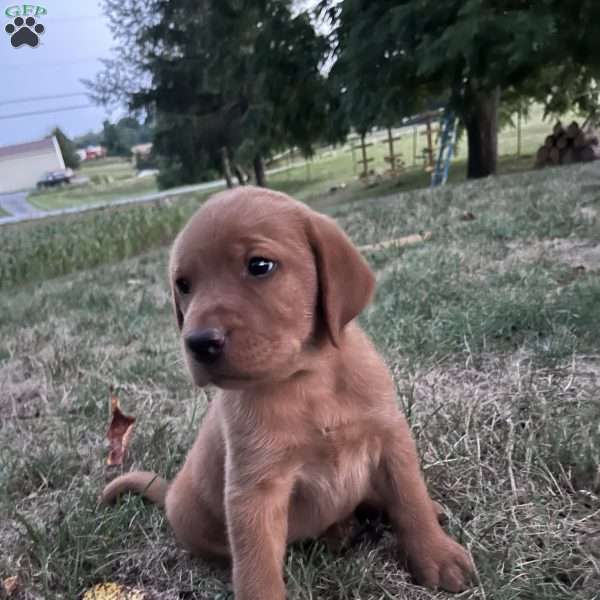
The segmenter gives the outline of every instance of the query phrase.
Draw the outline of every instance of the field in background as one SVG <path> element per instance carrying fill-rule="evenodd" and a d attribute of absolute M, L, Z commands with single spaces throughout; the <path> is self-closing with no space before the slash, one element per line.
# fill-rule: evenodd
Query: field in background
<path fill-rule="evenodd" d="M 200 204 L 212 192 L 196 192 L 190 195 L 164 199 L 138 205 L 103 208 L 80 214 L 61 216 L 3 226 L 0 250 L 0 290 L 42 278 L 53 277 L 102 264 L 112 263 L 165 244 Z M 372 197 L 427 187 L 428 175 L 422 171 L 415 171 L 400 181 L 385 180 L 372 186 L 355 180 L 343 187 L 333 190 L 340 180 L 333 179 L 336 159 L 333 154 L 317 162 L 272 176 L 269 181 L 273 188 L 290 194 L 320 210 L 326 211 L 338 205 Z M 500 165 L 502 173 L 522 170 L 523 164 L 518 159 L 504 158 Z M 460 165 L 451 172 L 450 182 L 464 179 L 464 165 Z M 306 170 L 310 170 L 310 179 L 304 179 L 302 175 Z"/>
<path fill-rule="evenodd" d="M 2 226 L 2 243 L 0 247 L 0 289 L 9 288 L 29 282 L 58 276 L 103 264 L 114 263 L 168 243 L 205 198 L 208 194 L 199 192 L 172 200 L 168 198 L 145 204 L 104 208 L 80 214 L 61 216 Z"/>
<path fill-rule="evenodd" d="M 480 574 L 480 584 L 459 597 L 464 600 L 594 600 L 600 589 L 600 403 L 600 319 L 600 174 L 595 164 L 499 177 L 440 189 L 378 195 L 378 188 L 321 195 L 290 180 L 298 195 L 334 215 L 357 244 L 367 244 L 430 229 L 433 238 L 416 246 L 372 252 L 366 256 L 378 275 L 376 300 L 362 317 L 362 323 L 386 356 L 396 379 L 399 400 L 413 427 L 431 492 L 446 508 L 451 533 L 471 549 Z M 168 217 L 169 227 L 156 233 L 170 239 L 179 220 L 202 199 L 163 206 L 146 221 L 126 211 L 101 211 L 84 232 L 100 231 L 99 254 L 112 262 L 46 282 L 39 271 L 32 282 L 4 288 L 0 297 L 0 436 L 0 574 L 20 576 L 25 599 L 74 599 L 96 582 L 117 581 L 143 588 L 150 599 L 232 599 L 228 572 L 190 558 L 174 544 L 162 511 L 132 496 L 113 509 L 98 509 L 95 499 L 107 479 L 116 474 L 105 466 L 107 450 L 104 438 L 111 388 L 117 392 L 125 412 L 138 417 L 126 469 L 144 466 L 172 477 L 189 447 L 206 406 L 207 393 L 192 388 L 185 375 L 166 283 L 167 250 L 159 249 L 119 263 L 108 249 L 115 243 L 107 232 L 129 221 L 132 240 Z M 419 600 L 457 597 L 415 588 L 397 562 L 390 530 L 377 525 L 340 556 L 331 552 L 320 542 L 292 546 L 286 555 L 285 572 L 290 598 L 301 600 Z M 80 221 L 55 220 L 52 235 L 57 253 Z M 64 247 L 66 255 L 76 251 L 76 244 Z M 322 173 L 321 187 L 331 186 Z"/>
<path fill-rule="evenodd" d="M 361 182 L 352 172 L 352 162 L 348 160 L 343 150 L 332 150 L 313 161 L 270 177 L 268 185 L 308 203 L 319 207 L 357 199 L 427 188 L 430 186 L 430 175 L 421 168 L 408 169 L 398 178 L 390 178 L 383 176 L 375 177 L 368 183 Z M 515 157 L 511 156 L 502 156 L 499 161 L 498 174 L 516 173 L 531 170 L 532 157 L 528 156 Z M 460 183 L 466 180 L 466 164 L 464 160 L 456 160 L 449 173 L 448 183 Z"/>
<path fill-rule="evenodd" d="M 355 162 L 361 157 L 360 150 L 351 151 L 351 146 L 358 147 L 359 139 L 342 147 L 320 150 L 314 158 L 306 164 L 292 170 L 270 178 L 271 185 L 309 201 L 314 198 L 323 196 L 330 188 L 344 185 L 351 196 L 381 194 L 429 187 L 431 178 L 424 169 L 423 150 L 426 146 L 425 125 L 394 129 L 393 135 L 401 139 L 394 142 L 395 153 L 401 156 L 406 168 L 398 177 L 391 178 L 384 176 L 389 164 L 384 159 L 389 153 L 386 131 L 380 131 L 368 136 L 368 142 L 373 144 L 367 148 L 367 157 L 373 159 L 368 166 L 380 176 L 372 178 L 372 186 L 364 193 L 365 185 L 357 180 L 357 176 L 363 167 Z M 506 125 L 499 133 L 499 174 L 529 170 L 533 168 L 535 153 L 551 130 L 553 122 L 549 120 L 544 121 L 542 109 L 534 105 L 527 118 L 523 117 L 519 128 L 517 116 L 513 118 L 515 126 Z M 458 143 L 449 175 L 449 182 L 460 182 L 466 179 L 467 142 L 465 133 Z M 574 119 L 575 115 L 564 115 L 563 122 L 567 123 Z M 291 164 L 284 159 L 279 164 Z"/>
<path fill-rule="evenodd" d="M 147 194 L 158 190 L 155 176 L 149 176 L 138 178 L 131 162 L 117 157 L 112 157 L 83 163 L 76 175 L 89 179 L 89 183 L 64 186 L 59 188 L 33 192 L 28 198 L 29 203 L 42 210 L 52 210 L 87 204 L 92 204 Z"/>
<path fill-rule="evenodd" d="M 29 196 L 29 202 L 41 210 L 50 210 L 144 195 L 157 190 L 155 176 L 137 178 L 131 162 L 115 157 L 82 163 L 79 174 L 90 179 L 90 184 L 36 192 Z M 301 156 L 280 160 L 274 166 L 292 166 L 298 163 L 302 164 L 288 172 L 269 177 L 270 184 L 283 190 L 299 194 L 302 199 L 309 199 L 326 193 L 330 187 L 343 184 L 355 193 L 364 186 L 356 178 L 362 167 L 356 164 L 360 154 L 359 149 L 352 153 L 351 147 L 359 144 L 358 138 L 340 147 L 319 149 L 314 157 L 306 164 Z M 511 170 L 527 170 L 533 167 L 535 152 L 553 127 L 551 121 L 543 121 L 541 108 L 533 107 L 527 119 L 523 118 L 520 129 L 520 147 L 518 140 L 518 127 L 505 126 L 499 133 L 499 153 L 502 158 L 500 172 L 506 172 L 506 166 Z M 376 181 L 377 193 L 428 187 L 430 180 L 429 176 L 423 169 L 422 151 L 426 145 L 425 125 L 394 130 L 394 136 L 401 136 L 400 140 L 395 142 L 395 151 L 405 163 L 405 171 L 399 176 L 392 179 L 382 176 Z M 368 166 L 379 174 L 384 174 L 388 166 L 384 159 L 388 154 L 387 132 L 379 131 L 369 135 L 368 157 L 373 159 Z M 458 144 L 455 159 L 450 172 L 450 180 L 457 182 L 465 179 L 467 150 L 465 135 Z M 563 121 L 568 122 L 575 117 L 567 115 Z"/>

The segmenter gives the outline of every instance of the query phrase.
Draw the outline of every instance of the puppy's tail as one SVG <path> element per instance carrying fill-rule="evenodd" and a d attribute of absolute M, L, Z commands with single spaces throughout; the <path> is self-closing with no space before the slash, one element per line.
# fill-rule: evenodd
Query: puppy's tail
<path fill-rule="evenodd" d="M 129 491 L 139 494 L 153 503 L 162 507 L 164 506 L 168 485 L 167 481 L 156 474 L 148 471 L 134 471 L 118 477 L 112 481 L 105 487 L 99 500 L 102 505 L 112 504 L 118 496 Z"/>

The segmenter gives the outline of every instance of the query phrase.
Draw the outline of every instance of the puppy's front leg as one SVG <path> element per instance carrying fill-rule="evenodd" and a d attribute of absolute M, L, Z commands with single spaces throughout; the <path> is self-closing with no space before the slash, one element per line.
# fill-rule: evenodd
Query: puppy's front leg
<path fill-rule="evenodd" d="M 384 502 L 385 508 L 396 531 L 401 548 L 410 570 L 418 583 L 435 589 L 440 588 L 453 592 L 465 590 L 472 578 L 473 568 L 469 555 L 465 549 L 449 537 L 440 526 L 435 505 L 430 498 L 420 470 L 416 447 L 406 420 L 401 415 L 394 425 L 384 446 L 384 451 L 376 480 L 376 489 Z"/>
<path fill-rule="evenodd" d="M 232 552 L 233 566 L 233 581 L 236 600 L 284 600 L 286 596 L 283 574 L 283 563 L 286 547 L 288 524 L 288 508 L 293 482 L 290 476 L 262 479 L 257 482 L 235 481 L 229 482 L 226 496 L 226 507 L 229 538 Z"/>

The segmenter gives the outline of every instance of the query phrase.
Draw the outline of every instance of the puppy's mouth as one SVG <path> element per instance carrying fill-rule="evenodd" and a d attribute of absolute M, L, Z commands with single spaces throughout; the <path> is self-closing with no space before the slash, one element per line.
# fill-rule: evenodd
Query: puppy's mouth
<path fill-rule="evenodd" d="M 221 389 L 228 390 L 235 390 L 252 388 L 260 385 L 266 379 L 245 375 L 238 375 L 215 373 L 209 373 L 208 376 L 209 383 Z"/>
<path fill-rule="evenodd" d="M 267 340 L 263 345 L 256 343 L 249 345 L 243 337 L 240 345 L 233 345 L 229 335 L 225 342 L 215 349 L 215 353 L 210 353 L 203 347 L 199 349 L 191 348 L 189 342 L 185 348 L 188 359 L 188 366 L 195 382 L 198 386 L 209 385 L 214 385 L 223 389 L 248 388 L 276 382 L 287 379 L 294 374 L 298 367 L 298 356 L 301 344 L 286 340 L 286 345 L 276 338 Z M 266 358 L 264 349 L 267 345 L 278 350 L 274 355 Z M 259 337 L 259 341 L 266 339 L 266 335 L 250 338 L 251 342 Z M 257 357 L 250 352 L 243 351 L 248 344 Z"/>
<path fill-rule="evenodd" d="M 250 382 L 255 381 L 258 379 L 249 375 L 234 374 L 217 372 L 213 371 L 209 371 L 208 374 L 210 381 L 216 385 L 220 382 Z"/>
<path fill-rule="evenodd" d="M 264 375 L 244 373 L 226 369 L 220 361 L 212 365 L 196 360 L 192 357 L 193 363 L 192 373 L 197 382 L 202 382 L 201 385 L 211 384 L 223 388 L 246 386 L 264 379 Z"/>
<path fill-rule="evenodd" d="M 268 371 L 246 372 L 225 369 L 216 365 L 213 367 L 202 365 L 202 375 L 200 376 L 206 383 L 222 389 L 247 389 L 256 387 L 260 387 L 266 384 L 272 383 L 275 379 L 272 372 Z"/>

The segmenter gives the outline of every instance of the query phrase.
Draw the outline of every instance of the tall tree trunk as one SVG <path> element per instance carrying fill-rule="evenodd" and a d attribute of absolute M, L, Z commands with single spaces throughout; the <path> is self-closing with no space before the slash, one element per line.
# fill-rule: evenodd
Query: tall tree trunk
<path fill-rule="evenodd" d="M 253 165 L 255 174 L 256 185 L 262 187 L 267 187 L 266 179 L 266 175 L 265 171 L 263 158 L 260 154 L 256 154 L 253 161 Z"/>
<path fill-rule="evenodd" d="M 248 176 L 240 166 L 239 164 L 235 163 L 233 163 L 233 170 L 238 180 L 240 186 L 241 185 L 245 185 L 248 179 Z"/>
<path fill-rule="evenodd" d="M 221 159 L 221 164 L 224 177 L 226 182 L 227 188 L 233 188 L 233 181 L 230 164 L 227 147 L 223 146 L 220 151 Z"/>
<path fill-rule="evenodd" d="M 499 89 L 489 92 L 476 91 L 466 95 L 466 107 L 464 117 L 464 121 L 467 132 L 468 144 L 468 160 L 467 175 L 468 179 L 485 177 L 496 173 L 498 152 L 497 125 L 497 116 L 499 100 Z"/>

